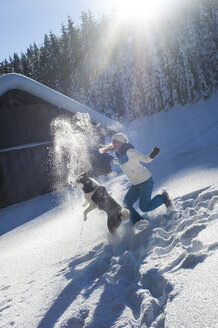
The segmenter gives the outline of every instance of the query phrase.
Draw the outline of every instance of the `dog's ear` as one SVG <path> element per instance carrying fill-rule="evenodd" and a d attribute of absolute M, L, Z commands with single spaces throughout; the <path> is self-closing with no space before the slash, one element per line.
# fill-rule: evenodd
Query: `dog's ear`
<path fill-rule="evenodd" d="M 87 173 L 85 172 L 80 173 L 78 176 L 77 176 L 75 180 L 77 183 L 82 181 L 87 178 Z"/>

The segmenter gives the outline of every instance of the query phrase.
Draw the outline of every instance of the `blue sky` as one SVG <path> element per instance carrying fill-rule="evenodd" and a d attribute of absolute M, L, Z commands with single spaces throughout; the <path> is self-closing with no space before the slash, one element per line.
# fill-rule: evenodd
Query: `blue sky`
<path fill-rule="evenodd" d="M 96 17 L 100 17 L 103 12 L 110 13 L 111 11 L 110 6 L 111 0 L 0 0 L 0 50 L 0 62 L 7 58 L 15 52 L 20 55 L 21 51 L 25 52 L 29 45 L 35 42 L 38 46 L 43 42 L 44 36 L 47 33 L 51 31 L 57 35 L 60 35 L 61 24 L 67 22 L 67 18 L 69 15 L 76 24 L 80 23 L 79 18 L 82 11 L 90 9 Z"/>

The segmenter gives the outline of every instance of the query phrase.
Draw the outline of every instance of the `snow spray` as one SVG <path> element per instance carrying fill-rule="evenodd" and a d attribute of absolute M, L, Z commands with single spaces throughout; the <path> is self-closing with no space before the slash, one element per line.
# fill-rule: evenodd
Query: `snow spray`
<path fill-rule="evenodd" d="M 69 119 L 57 118 L 52 122 L 51 127 L 54 139 L 53 160 L 55 165 L 56 177 L 55 187 L 60 187 L 65 184 L 70 184 L 74 183 L 75 177 L 80 173 L 84 171 L 88 172 L 92 169 L 91 158 L 91 149 L 97 146 L 99 139 L 96 129 L 91 122 L 89 114 L 77 113 L 73 118 Z"/>

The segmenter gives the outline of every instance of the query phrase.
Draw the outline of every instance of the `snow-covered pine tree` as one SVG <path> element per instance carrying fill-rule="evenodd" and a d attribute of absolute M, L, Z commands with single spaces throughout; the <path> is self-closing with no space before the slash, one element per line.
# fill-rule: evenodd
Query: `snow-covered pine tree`
<path fill-rule="evenodd" d="M 68 48 L 68 59 L 70 67 L 69 74 L 70 74 L 69 79 L 69 86 L 70 90 L 69 94 L 74 95 L 75 95 L 77 100 L 78 95 L 77 95 L 79 91 L 82 86 L 81 76 L 82 72 L 82 64 L 83 60 L 82 45 L 79 33 L 79 28 L 74 26 L 74 22 L 72 21 L 70 17 L 68 17 L 68 23 L 67 27 L 68 39 L 67 50 Z"/>
<path fill-rule="evenodd" d="M 45 34 L 43 46 L 40 48 L 39 67 L 39 81 L 44 84 L 50 87 L 59 91 L 60 84 L 59 73 L 59 68 L 60 66 L 58 62 L 59 58 L 60 58 L 59 53 L 59 41 L 57 37 L 51 32 L 50 31 L 50 35 Z"/>
<path fill-rule="evenodd" d="M 90 83 L 93 77 L 96 73 L 97 68 L 99 63 L 97 61 L 97 51 L 96 47 L 98 38 L 98 31 L 96 22 L 90 10 L 87 12 L 83 11 L 80 18 L 81 20 L 81 27 L 80 27 L 82 47 L 83 55 L 82 72 L 81 72 L 83 88 L 87 91 L 90 85 Z"/>
<path fill-rule="evenodd" d="M 150 97 L 149 106 L 149 114 L 154 114 L 152 113 L 159 112 L 162 108 L 163 110 L 162 100 L 160 80 L 160 73 L 161 69 L 158 54 L 157 41 L 158 43 L 157 36 L 153 33 L 152 37 L 150 37 L 149 46 L 148 64 L 147 68 L 148 72 L 147 76 L 149 80 L 149 99 Z"/>
<path fill-rule="evenodd" d="M 50 82 L 51 87 L 58 91 L 62 91 L 63 82 L 61 78 L 62 63 L 61 52 L 60 39 L 53 34 L 55 33 L 50 32 L 49 37 L 49 67 L 50 71 L 49 75 L 51 82 Z"/>
<path fill-rule="evenodd" d="M 62 24 L 60 41 L 59 44 L 59 49 L 58 58 L 56 58 L 57 63 L 58 67 L 58 90 L 66 95 L 70 95 L 71 93 L 71 73 L 73 69 L 70 64 L 69 55 L 69 38 L 67 28 Z"/>
<path fill-rule="evenodd" d="M 146 55 L 147 50 L 144 46 L 143 38 L 144 36 L 139 32 L 141 31 L 137 29 L 134 31 L 132 31 L 132 40 L 131 45 L 132 49 L 133 65 L 134 68 L 131 73 L 132 75 L 132 86 L 130 104 L 130 113 L 129 119 L 133 119 L 138 117 L 142 115 L 144 111 L 144 107 L 145 101 L 144 96 L 143 73 L 145 71 Z"/>
<path fill-rule="evenodd" d="M 210 94 L 215 92 L 217 85 L 217 68 L 218 64 L 217 57 L 217 50 L 216 44 L 213 38 L 214 34 L 213 11 L 210 5 L 203 5 L 203 3 L 200 7 L 200 19 L 199 34 L 201 46 L 199 49 L 199 57 L 202 63 L 202 71 L 205 76 L 208 87 L 208 91 L 205 96 L 205 90 L 203 90 L 204 94 L 204 98 L 209 98 Z"/>
<path fill-rule="evenodd" d="M 121 107 L 116 109 L 117 114 L 120 116 L 124 116 L 124 117 L 132 119 L 131 107 L 132 89 L 133 84 L 134 66 L 134 62 L 132 44 L 132 38 L 129 32 L 128 31 L 122 35 L 121 46 L 119 50 L 119 59 L 117 64 L 118 68 L 119 73 L 120 71 L 121 82 L 122 102 Z"/>
<path fill-rule="evenodd" d="M 28 58 L 26 54 L 22 53 L 21 56 L 21 74 L 22 74 L 28 77 L 31 77 L 31 69 L 30 67 Z"/>
<path fill-rule="evenodd" d="M 30 43 L 30 45 L 27 49 L 26 53 L 27 63 L 28 61 L 29 76 L 32 77 L 33 75 L 33 67 L 32 63 L 33 55 L 33 47 Z"/>
<path fill-rule="evenodd" d="M 31 62 L 32 66 L 32 78 L 40 82 L 39 77 L 40 71 L 39 73 L 40 65 L 40 50 L 36 44 L 35 42 L 33 45 L 33 49 Z"/>
<path fill-rule="evenodd" d="M 13 68 L 13 72 L 18 73 L 22 73 L 21 62 L 20 58 L 17 53 L 14 53 L 12 62 Z"/>
<path fill-rule="evenodd" d="M 5 74 L 13 72 L 12 68 L 8 60 L 6 58 L 2 63 L 2 73 Z"/>
<path fill-rule="evenodd" d="M 40 82 L 48 86 L 51 86 L 52 82 L 50 78 L 50 72 L 51 72 L 49 59 L 50 55 L 50 43 L 49 38 L 47 34 L 45 34 L 43 44 L 40 49 L 39 68 L 39 75 L 38 77 Z"/>
<path fill-rule="evenodd" d="M 167 38 L 163 36 L 162 37 L 158 44 L 157 45 L 158 49 L 159 65 L 159 82 L 160 86 L 161 94 L 162 109 L 167 109 L 173 106 L 174 104 L 172 92 L 172 82 L 171 77 L 173 68 L 170 63 L 171 58 L 169 50 L 167 46 Z"/>
<path fill-rule="evenodd" d="M 184 61 L 180 47 L 181 47 L 181 35 L 180 35 L 173 38 L 175 39 L 170 40 L 170 45 L 171 60 L 171 64 L 173 68 L 172 73 L 172 77 L 171 75 L 173 89 L 172 92 L 173 97 L 173 101 L 176 105 L 176 103 L 184 105 L 187 101 L 187 88 L 186 77 L 185 72 Z"/>

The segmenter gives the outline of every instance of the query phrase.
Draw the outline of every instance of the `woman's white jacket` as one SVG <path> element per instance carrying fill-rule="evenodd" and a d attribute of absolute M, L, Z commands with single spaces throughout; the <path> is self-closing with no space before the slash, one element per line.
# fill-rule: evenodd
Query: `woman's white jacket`
<path fill-rule="evenodd" d="M 113 164 L 119 164 L 122 170 L 132 184 L 136 185 L 146 181 L 151 178 L 152 175 L 149 170 L 140 163 L 141 162 L 145 163 L 149 163 L 154 159 L 151 159 L 149 155 L 144 155 L 137 151 L 133 148 L 131 148 L 127 150 L 126 154 L 128 158 L 128 159 L 125 163 L 121 164 L 119 162 L 115 157 L 113 160 Z"/>

